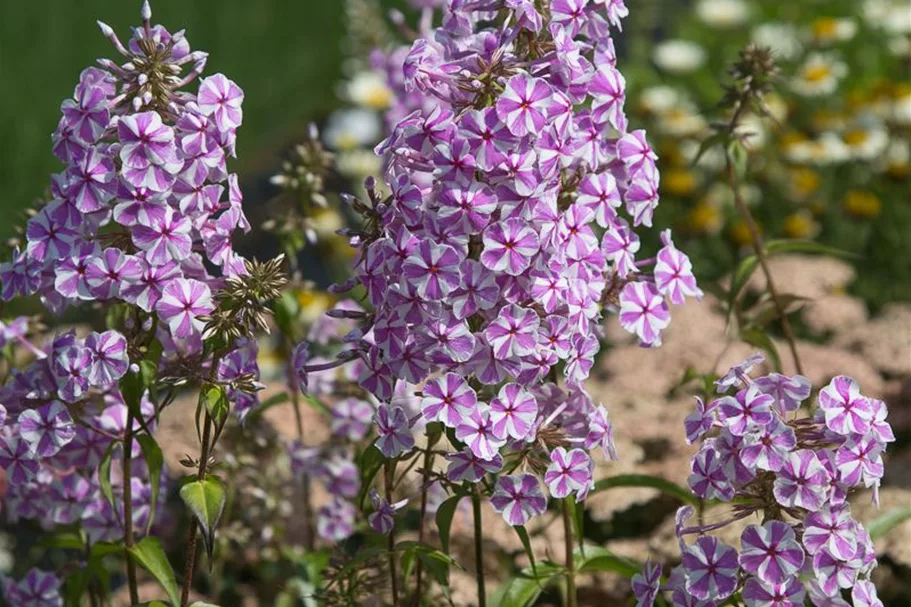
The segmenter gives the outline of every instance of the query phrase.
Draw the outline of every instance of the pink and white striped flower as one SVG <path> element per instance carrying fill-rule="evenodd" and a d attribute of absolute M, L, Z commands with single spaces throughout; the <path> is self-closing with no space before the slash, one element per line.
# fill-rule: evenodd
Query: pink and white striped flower
<path fill-rule="evenodd" d="M 621 326 L 629 332 L 638 336 L 643 345 L 650 346 L 660 345 L 661 341 L 660 332 L 669 325 L 670 320 L 668 308 L 664 300 L 652 284 L 643 282 L 634 282 L 626 285 L 620 293 L 620 311 L 619 315 Z"/>
<path fill-rule="evenodd" d="M 524 473 L 500 477 L 497 482 L 495 489 L 490 499 L 492 505 L 497 512 L 501 513 L 505 521 L 512 526 L 519 526 L 524 525 L 532 518 L 543 513 L 546 509 L 547 501 L 546 497 L 542 494 L 538 478 L 531 474 Z"/>
<path fill-rule="evenodd" d="M 199 280 L 184 278 L 176 278 L 167 283 L 155 308 L 159 316 L 168 326 L 173 336 L 178 339 L 185 339 L 195 334 L 200 334 L 206 324 L 201 317 L 211 313 L 215 308 L 209 286 Z"/>
<path fill-rule="evenodd" d="M 504 91 L 498 99 L 495 107 L 498 116 L 507 126 L 512 134 L 522 138 L 530 133 L 539 133 L 543 128 L 546 122 L 546 116 L 551 103 L 553 92 L 550 86 L 545 80 L 533 77 L 523 72 L 512 77 L 507 81 Z"/>
<path fill-rule="evenodd" d="M 568 451 L 563 447 L 556 447 L 550 454 L 550 462 L 544 476 L 544 481 L 553 497 L 559 499 L 565 498 L 574 492 L 584 491 L 592 481 L 593 463 L 588 454 L 581 449 L 573 449 Z"/>
<path fill-rule="evenodd" d="M 537 401 L 533 395 L 518 384 L 510 382 L 503 386 L 496 397 L 490 401 L 490 419 L 493 425 L 493 432 L 500 439 L 506 439 L 510 437 L 517 440 L 525 440 L 529 438 L 533 430 L 538 411 Z"/>
<path fill-rule="evenodd" d="M 424 417 L 428 421 L 438 421 L 449 427 L 456 428 L 464 417 L 468 416 L 477 409 L 478 401 L 476 393 L 461 376 L 452 373 L 448 373 L 441 377 L 430 380 L 425 384 L 422 391 L 423 395 L 421 405 Z"/>
<path fill-rule="evenodd" d="M 533 256 L 539 251 L 540 245 L 537 233 L 523 220 L 516 218 L 511 218 L 504 221 L 494 223 L 485 229 L 482 236 L 484 247 L 480 259 L 484 266 L 495 272 L 504 272 L 514 276 L 522 274 L 530 266 Z"/>

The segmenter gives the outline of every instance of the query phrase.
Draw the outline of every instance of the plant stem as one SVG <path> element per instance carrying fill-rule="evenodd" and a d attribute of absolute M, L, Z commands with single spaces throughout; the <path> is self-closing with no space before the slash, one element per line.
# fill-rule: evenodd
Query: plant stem
<path fill-rule="evenodd" d="M 422 473 L 421 488 L 420 518 L 418 532 L 418 539 L 419 543 L 423 543 L 425 534 L 425 523 L 427 506 L 428 480 L 433 455 L 429 445 L 427 449 L 424 453 L 423 469 Z M 420 604 L 420 598 L 422 595 L 422 577 L 423 571 L 422 562 L 419 558 L 416 564 L 416 588 L 417 604 Z"/>
<path fill-rule="evenodd" d="M 294 414 L 298 440 L 303 447 L 304 431 L 302 416 L 300 409 L 300 388 L 293 365 L 292 352 L 292 343 L 290 337 L 285 338 L 286 372 L 292 407 Z M 303 519 L 304 533 L 303 544 L 306 552 L 312 552 L 315 548 L 311 498 L 310 477 L 305 470 L 301 480 L 301 515 Z"/>
<path fill-rule="evenodd" d="M 476 484 L 471 496 L 473 509 L 474 527 L 475 559 L 476 574 L 478 594 L 478 603 L 479 607 L 486 607 L 487 603 L 484 568 L 483 565 L 483 536 L 482 523 L 481 502 L 478 488 Z"/>
<path fill-rule="evenodd" d="M 803 369 L 797 349 L 796 342 L 790 323 L 783 305 L 779 297 L 768 262 L 762 238 L 757 225 L 750 211 L 741 194 L 737 177 L 730 154 L 726 149 L 725 155 L 727 178 L 733 194 L 735 203 L 747 226 L 757 258 L 765 276 L 770 295 L 780 320 L 782 330 L 790 349 L 797 373 L 803 375 Z"/>
<path fill-rule="evenodd" d="M 122 465 L 124 533 L 124 547 L 128 582 L 131 604 L 139 603 L 135 563 L 129 551 L 134 543 L 132 500 L 132 489 L 131 485 L 132 475 L 132 452 L 134 416 L 128 408 L 123 445 L 124 451 L 122 461 Z"/>
<path fill-rule="evenodd" d="M 389 569 L 393 606 L 398 607 L 399 603 L 398 596 L 398 589 L 395 548 L 395 528 L 394 524 L 388 536 Z M 392 503 L 392 492 L 394 476 L 394 463 L 387 460 L 384 465 L 385 467 L 385 498 L 388 503 Z"/>
<path fill-rule="evenodd" d="M 193 518 L 190 523 L 190 528 L 187 542 L 184 575 L 181 597 L 181 607 L 188 606 L 189 592 L 192 582 L 195 564 L 198 529 L 197 521 Z M 204 424 L 197 478 L 200 481 L 204 480 L 209 457 L 211 426 L 211 422 L 209 413 L 207 408 L 204 414 Z M 205 398 L 203 390 L 200 391 L 200 399 Z"/>
<path fill-rule="evenodd" d="M 563 517 L 565 552 L 565 564 L 567 572 L 567 607 L 578 607 L 575 577 L 574 544 L 572 517 L 569 504 L 567 500 L 572 498 L 566 498 L 563 503 Z"/>

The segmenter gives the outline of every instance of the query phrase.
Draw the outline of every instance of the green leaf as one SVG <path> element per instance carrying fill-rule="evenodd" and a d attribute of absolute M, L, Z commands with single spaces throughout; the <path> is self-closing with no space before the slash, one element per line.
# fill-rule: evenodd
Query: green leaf
<path fill-rule="evenodd" d="M 457 510 L 459 502 L 466 495 L 459 493 L 448 498 L 439 506 L 435 518 L 440 538 L 441 548 L 444 553 L 449 553 L 449 543 L 451 526 L 454 515 Z"/>
<path fill-rule="evenodd" d="M 638 474 L 625 474 L 603 479 L 596 482 L 591 494 L 610 489 L 628 487 L 650 487 L 676 498 L 686 504 L 698 506 L 699 499 L 682 486 L 657 476 Z"/>
<path fill-rule="evenodd" d="M 905 507 L 892 510 L 879 517 L 866 526 L 868 532 L 873 540 L 883 536 L 906 520 L 911 519 L 911 507 Z"/>
<path fill-rule="evenodd" d="M 159 497 L 161 474 L 164 462 L 161 448 L 153 437 L 148 434 L 142 434 L 135 437 L 140 446 L 143 456 L 148 468 L 152 495 L 151 497 L 149 518 L 145 535 L 149 535 L 152 525 L 155 520 L 156 507 Z"/>
<path fill-rule="evenodd" d="M 303 397 L 304 401 L 319 412 L 327 415 L 331 415 L 331 409 L 324 403 L 313 395 L 309 394 L 304 394 Z"/>
<path fill-rule="evenodd" d="M 198 601 L 194 601 L 196 602 L 191 603 L 189 607 L 219 607 L 218 605 L 206 602 Z"/>
<path fill-rule="evenodd" d="M 564 567 L 551 562 L 541 562 L 535 571 L 528 567 L 507 582 L 502 593 L 502 597 L 498 603 L 499 607 L 526 607 L 532 605 L 547 586 L 560 578 L 563 574 Z"/>
<path fill-rule="evenodd" d="M 295 294 L 289 290 L 282 293 L 281 298 L 275 302 L 274 307 L 275 314 L 274 317 L 277 325 L 282 334 L 293 339 L 300 309 L 300 305 Z"/>
<path fill-rule="evenodd" d="M 180 594 L 173 569 L 168 561 L 159 539 L 151 536 L 142 539 L 139 543 L 129 548 L 129 552 L 136 562 L 152 575 L 161 585 L 165 590 L 172 605 L 180 605 Z"/>
<path fill-rule="evenodd" d="M 169 603 L 166 603 L 162 601 L 154 600 L 153 601 L 140 603 L 136 604 L 130 607 L 171 607 Z"/>
<path fill-rule="evenodd" d="M 537 567 L 529 536 L 527 531 L 524 526 L 515 526 L 514 529 L 523 545 L 530 562 L 531 569 L 537 576 Z"/>
<path fill-rule="evenodd" d="M 757 255 L 749 255 L 741 261 L 734 273 L 728 293 L 727 304 L 727 314 L 729 318 L 735 307 L 736 303 L 742 291 L 759 265 L 759 261 Z"/>
<path fill-rule="evenodd" d="M 359 508 L 363 509 L 365 500 L 374 479 L 386 461 L 385 456 L 374 445 L 370 445 L 362 452 L 359 463 L 359 467 L 361 471 L 360 486 L 358 501 Z"/>
<path fill-rule="evenodd" d="M 580 548 L 584 554 L 584 509 L 583 504 L 576 502 L 574 494 L 564 498 L 564 507 L 570 509 L 575 536 L 580 543 Z"/>
<path fill-rule="evenodd" d="M 782 364 L 780 356 L 774 343 L 768 334 L 761 328 L 756 327 L 740 331 L 740 338 L 746 343 L 762 349 L 768 354 L 776 372 L 782 372 Z"/>
<path fill-rule="evenodd" d="M 205 479 L 189 482 L 180 489 L 180 495 L 184 502 L 193 513 L 202 530 L 207 552 L 208 560 L 211 567 L 214 542 L 215 531 L 224 508 L 226 497 L 225 484 L 217 477 L 212 476 Z"/>
<path fill-rule="evenodd" d="M 579 572 L 593 572 L 597 571 L 608 572 L 615 572 L 631 578 L 641 570 L 641 565 L 630 560 L 616 555 L 604 548 L 590 546 L 584 555 L 580 551 L 577 555 L 577 567 Z"/>
<path fill-rule="evenodd" d="M 103 495 L 111 507 L 115 512 L 119 512 L 114 501 L 113 491 L 110 477 L 113 449 L 121 443 L 113 441 L 108 447 L 103 456 L 99 465 L 99 483 Z"/>
<path fill-rule="evenodd" d="M 147 389 L 154 383 L 157 372 L 157 368 L 155 364 L 147 360 L 141 360 L 138 365 L 138 370 L 129 369 L 119 381 L 119 388 L 125 403 L 135 419 L 142 421 L 144 417 L 141 410 L 141 400 Z"/>
<path fill-rule="evenodd" d="M 213 385 L 207 388 L 205 394 L 205 405 L 210 417 L 215 423 L 217 428 L 224 424 L 230 411 L 230 404 L 225 391 L 222 386 Z"/>

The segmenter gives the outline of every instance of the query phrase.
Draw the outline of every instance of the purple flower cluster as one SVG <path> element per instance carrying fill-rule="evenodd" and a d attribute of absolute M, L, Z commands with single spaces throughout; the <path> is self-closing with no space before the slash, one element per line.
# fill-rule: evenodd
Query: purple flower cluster
<path fill-rule="evenodd" d="M 29 342 L 30 350 L 42 353 L 25 368 L 13 371 L 11 380 L 0 388 L 4 422 L 0 427 L 0 464 L 9 482 L 5 508 L 12 520 L 35 520 L 44 528 L 81 523 L 91 542 L 116 540 L 123 536 L 122 513 L 115 511 L 102 493 L 98 468 L 112 442 L 121 443 L 125 434 L 128 408 L 118 388 L 118 380 L 126 373 L 130 363 L 126 350 L 126 339 L 115 331 L 89 334 L 85 339 L 78 339 L 73 332 L 57 335 L 43 351 Z M 131 482 L 134 527 L 141 536 L 149 523 L 152 494 L 149 472 L 140 456 L 139 446 L 134 444 L 135 461 Z M 134 431 L 143 427 L 155 432 L 155 410 L 146 393 L 140 402 L 144 420 L 134 420 Z M 111 466 L 111 486 L 116 496 L 122 492 L 121 466 Z M 113 456 L 119 460 L 123 452 L 117 444 Z"/>
<path fill-rule="evenodd" d="M 53 573 L 34 568 L 28 571 L 23 578 L 17 582 L 5 576 L 0 576 L 0 584 L 2 584 L 3 596 L 7 604 L 19 607 L 60 607 L 64 604 L 61 592 L 61 580 Z"/>
<path fill-rule="evenodd" d="M 359 372 L 359 361 L 340 367 L 335 366 L 330 356 L 339 351 L 346 337 L 357 328 L 349 316 L 358 317 L 364 310 L 353 300 L 341 300 L 332 307 L 329 314 L 322 315 L 311 325 L 307 336 L 309 341 L 300 343 L 291 361 L 295 369 L 302 369 L 306 366 L 326 368 L 295 378 L 312 396 L 332 403 L 329 408 L 330 440 L 320 446 L 309 446 L 297 441 L 289 445 L 293 472 L 296 477 L 307 477 L 320 483 L 333 498 L 333 502 L 317 512 L 317 533 L 323 540 L 336 542 L 348 538 L 354 531 L 358 512 L 353 503 L 360 489 L 360 478 L 352 447 L 365 440 L 373 426 L 376 404 L 368 395 L 355 396 L 343 389 L 344 385 L 356 383 Z M 368 522 L 380 532 L 391 527 L 394 512 L 402 506 L 389 505 L 378 497 L 374 500 L 376 511 Z"/>
<path fill-rule="evenodd" d="M 592 462 L 585 450 L 597 446 L 614 455 L 607 411 L 594 405 L 582 386 L 594 363 L 604 309 L 618 312 L 621 325 L 647 346 L 657 346 L 670 319 L 668 303 L 682 303 L 685 296 L 700 297 L 688 258 L 675 247 L 668 230 L 662 234 L 664 245 L 656 259 L 636 259 L 639 243 L 634 227 L 650 226 L 658 200 L 656 158 L 641 130 L 629 130 L 624 112 L 625 82 L 617 67 L 610 31 L 627 12 L 621 1 L 552 0 L 548 11 L 527 0 L 465 1 L 449 3 L 442 11 L 442 26 L 425 32 L 406 52 L 388 57 L 392 88 L 401 94 L 389 114 L 396 118 L 389 137 L 379 147 L 390 197 L 382 199 L 368 182 L 371 205 L 353 202 L 366 218 L 365 230 L 350 235 L 358 251 L 356 275 L 374 309 L 356 335 L 363 362 L 360 386 L 387 403 L 397 391 L 422 386 L 422 416 L 412 416 L 396 404 L 383 404 L 377 411 L 378 446 L 388 458 L 410 451 L 414 422 L 439 422 L 453 430 L 461 451 L 451 455 L 449 480 L 477 482 L 482 474 L 501 470 L 500 451 L 527 452 L 543 440 L 548 469 L 545 480 L 553 496 L 584 498 L 592 483 Z M 511 496 L 523 505 L 517 508 L 498 507 L 514 525 L 543 509 L 530 476 L 514 475 L 499 480 L 496 504 Z"/>
<path fill-rule="evenodd" d="M 877 561 L 871 538 L 861 523 L 852 517 L 846 495 L 857 487 L 872 488 L 875 501 L 883 470 L 882 453 L 895 436 L 886 420 L 887 408 L 883 401 L 862 395 L 855 380 L 840 375 L 820 390 L 810 416 L 798 415 L 812 391 L 807 378 L 773 373 L 752 379 L 748 372 L 763 359 L 759 354 L 737 365 L 715 383 L 721 396 L 707 405 L 701 401 L 685 422 L 688 441 L 703 440 L 693 460 L 689 485 L 698 497 L 738 502 L 732 519 L 706 526 L 685 524 L 694 511 L 686 505 L 677 514 L 677 531 L 683 554 L 682 564 L 670 584 L 676 605 L 717 605 L 740 589 L 747 607 L 801 607 L 808 592 L 816 606 L 841 604 L 841 590 L 854 588 L 854 606 L 877 605 L 875 587 L 867 580 Z M 742 532 L 739 551 L 706 533 L 756 513 L 762 515 L 763 524 L 751 524 Z M 685 535 L 699 534 L 695 542 L 687 545 Z M 641 604 L 651 604 L 642 593 L 637 592 Z M 801 576 L 813 580 L 805 589 Z"/>
<path fill-rule="evenodd" d="M 51 178 L 51 199 L 27 222 L 25 246 L 0 265 L 0 300 L 38 294 L 48 310 L 59 314 L 69 306 L 89 301 L 104 304 L 121 320 L 118 331 L 91 332 L 82 340 L 73 331 L 57 335 L 43 348 L 31 343 L 24 318 L 0 326 L 0 345 L 26 349 L 34 359 L 24 367 L 13 369 L 0 391 L 0 464 L 10 482 L 4 510 L 12 521 L 32 519 L 48 530 L 64 525 L 79 525 L 91 542 L 120 540 L 124 535 L 124 447 L 128 420 L 133 419 L 131 433 L 155 433 L 157 408 L 148 389 L 129 408 L 119 382 L 131 368 L 137 372 L 141 361 L 132 354 L 162 345 L 165 365 L 175 358 L 199 358 L 203 353 L 204 316 L 216 310 L 213 295 L 229 278 L 248 273 L 243 259 L 232 250 L 231 237 L 236 229 L 248 229 L 236 176 L 227 172 L 226 159 L 235 155 L 236 129 L 241 125 L 243 92 L 220 73 L 200 81 L 196 93 L 181 90 L 201 76 L 207 53 L 191 52 L 182 31 L 172 35 L 161 25 L 152 25 L 148 2 L 142 8 L 142 22 L 125 44 L 102 22 L 98 26 L 125 60 L 121 65 L 105 58 L 82 72 L 72 98 L 61 103 L 62 116 L 53 137 L 53 152 L 67 167 Z M 138 441 L 132 443 L 129 477 L 134 535 L 143 537 L 152 522 L 153 483 Z M 239 378 L 247 386 L 258 377 L 255 346 L 240 342 L 221 359 L 215 373 L 226 383 Z M 11 604 L 56 604 L 49 578 L 33 571 L 20 585 L 4 584 Z M 229 395 L 241 415 L 252 406 L 248 392 L 232 391 Z M 110 456 L 110 478 L 100 478 L 100 463 Z M 114 499 L 104 497 L 108 479 Z"/>
<path fill-rule="evenodd" d="M 191 51 L 182 31 L 172 36 L 162 25 L 151 25 L 145 6 L 143 27 L 137 27 L 125 46 L 107 24 L 99 23 L 103 33 L 126 59 L 122 65 L 106 59 L 98 60 L 101 67 L 84 69 L 72 97 L 61 104 L 62 116 L 53 137 L 55 155 L 66 164 L 66 169 L 52 177 L 50 201 L 27 223 L 25 250 L 15 251 L 12 260 L 0 266 L 3 301 L 37 293 L 50 310 L 58 312 L 80 301 L 127 302 L 158 318 L 162 340 L 182 352 L 200 350 L 201 316 L 213 311 L 212 290 L 220 280 L 209 272 L 217 266 L 225 278 L 245 272 L 243 260 L 231 247 L 231 234 L 237 229 L 248 230 L 236 176 L 227 172 L 226 158 L 235 155 L 236 129 L 241 125 L 243 93 L 237 85 L 221 74 L 202 79 L 195 94 L 180 90 L 201 75 L 208 54 Z"/>

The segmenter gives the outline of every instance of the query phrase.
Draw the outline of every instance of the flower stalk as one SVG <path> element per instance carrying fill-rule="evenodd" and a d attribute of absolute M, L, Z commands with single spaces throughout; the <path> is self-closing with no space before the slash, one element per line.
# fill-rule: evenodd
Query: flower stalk
<path fill-rule="evenodd" d="M 139 601 L 136 568 L 130 550 L 134 543 L 133 515 L 132 506 L 132 455 L 134 418 L 132 411 L 128 410 L 127 414 L 123 446 L 124 452 L 122 460 L 124 531 L 124 549 L 129 590 L 131 603 L 136 605 Z"/>
<path fill-rule="evenodd" d="M 483 563 L 483 537 L 480 489 L 476 484 L 471 496 L 473 511 L 474 533 L 475 560 L 476 576 L 478 595 L 478 603 L 479 607 L 486 607 L 487 603 L 487 599 L 485 577 Z"/>

